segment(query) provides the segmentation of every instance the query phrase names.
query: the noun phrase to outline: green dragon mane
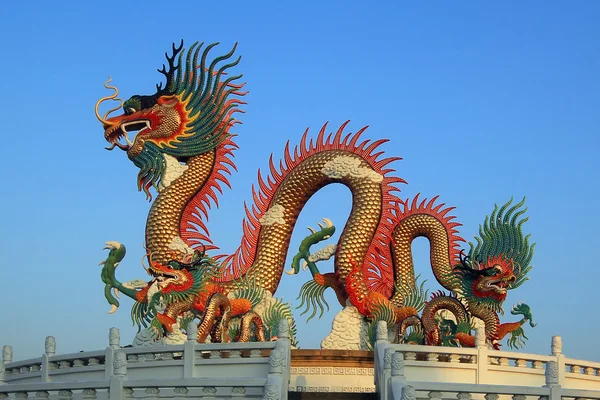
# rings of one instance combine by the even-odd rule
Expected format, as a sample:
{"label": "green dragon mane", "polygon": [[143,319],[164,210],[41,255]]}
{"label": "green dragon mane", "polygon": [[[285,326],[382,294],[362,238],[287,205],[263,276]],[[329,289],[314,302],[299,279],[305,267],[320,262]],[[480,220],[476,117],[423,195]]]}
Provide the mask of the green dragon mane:
{"label": "green dragon mane", "polygon": [[237,122],[233,116],[234,112],[242,112],[237,107],[245,102],[231,96],[244,96],[247,92],[239,92],[244,84],[235,84],[243,75],[235,75],[223,80],[227,70],[237,65],[241,57],[217,67],[218,64],[230,59],[236,50],[237,44],[227,54],[217,57],[208,64],[207,60],[210,50],[219,43],[207,45],[199,56],[204,43],[194,42],[186,54],[182,41],[179,47],[172,45],[172,56],[166,55],[168,66],[159,70],[166,78],[165,87],[158,83],[156,94],[150,96],[134,95],[124,103],[123,108],[127,114],[131,110],[138,111],[148,109],[155,105],[161,96],[176,96],[180,98],[185,107],[189,120],[184,128],[183,134],[170,146],[159,146],[151,142],[146,142],[140,154],[132,158],[133,163],[140,169],[138,176],[138,189],[144,191],[149,198],[148,188],[152,186],[157,190],[166,168],[166,163],[161,153],[167,154],[182,160],[213,150],[231,136],[228,132],[229,128]]}
{"label": "green dragon mane", "polygon": [[514,274],[516,278],[515,282],[509,285],[508,289],[516,289],[529,279],[527,275],[533,266],[530,265],[534,252],[535,243],[529,244],[530,233],[524,237],[522,226],[529,218],[518,219],[527,211],[527,207],[523,208],[526,198],[524,197],[522,201],[509,208],[513,201],[513,197],[499,209],[497,203],[491,215],[486,217],[483,225],[479,226],[479,237],[475,235],[476,245],[469,241],[470,250],[467,256],[471,259],[483,264],[490,258],[501,255],[510,260],[514,263]]}
{"label": "green dragon mane", "polygon": [[461,259],[462,264],[456,265],[452,273],[447,277],[450,283],[465,300],[483,305],[498,313],[503,313],[502,302],[492,297],[482,298],[475,295],[473,291],[473,283],[477,277],[489,273],[484,269],[480,269],[479,265],[484,265],[491,259],[501,256],[512,263],[514,269],[515,281],[507,285],[508,290],[514,289],[520,286],[528,279],[527,275],[533,266],[530,263],[532,259],[535,245],[529,243],[530,234],[524,236],[522,227],[529,217],[519,219],[527,210],[524,206],[525,198],[520,202],[510,207],[513,201],[512,197],[506,204],[499,208],[496,204],[490,216],[486,216],[484,224],[479,226],[479,236],[475,236],[476,244],[469,242],[470,249],[467,256]]}

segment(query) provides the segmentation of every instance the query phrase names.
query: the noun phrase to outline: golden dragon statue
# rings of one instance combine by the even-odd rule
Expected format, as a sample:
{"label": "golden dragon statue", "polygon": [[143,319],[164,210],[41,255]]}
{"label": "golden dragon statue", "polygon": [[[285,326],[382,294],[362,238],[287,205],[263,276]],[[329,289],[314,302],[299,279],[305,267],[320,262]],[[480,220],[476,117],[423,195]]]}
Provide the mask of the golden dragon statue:
{"label": "golden dragon statue", "polygon": [[[366,127],[355,133],[345,133],[347,122],[328,135],[326,124],[313,140],[306,131],[293,151],[288,143],[278,167],[271,157],[266,178],[259,171],[258,184],[252,191],[253,205],[246,208],[240,247],[231,255],[207,254],[219,251],[211,240],[206,220],[210,207],[217,203],[222,184],[230,186],[226,176],[235,166],[231,158],[236,147],[232,131],[245,94],[239,75],[227,74],[241,59],[233,57],[236,48],[209,61],[209,52],[218,44],[193,43],[187,51],[182,43],[166,55],[167,63],[159,71],[166,79],[153,95],[134,95],[123,103],[110,80],[104,85],[114,93],[97,101],[95,114],[103,126],[109,150],[120,148],[139,169],[136,185],[152,201],[151,190],[158,193],[151,206],[146,225],[146,245],[150,282],[120,283],[115,276],[115,269],[126,253],[123,244],[108,242],[109,255],[102,270],[106,297],[114,312],[119,305],[116,295],[123,293],[135,300],[131,315],[138,324],[151,324],[159,334],[170,333],[185,315],[188,321],[200,318],[198,340],[204,342],[210,333],[213,340],[267,340],[277,333],[264,328],[277,312],[259,315],[254,309],[266,291],[275,295],[284,269],[291,236],[299,214],[312,195],[329,184],[341,183],[352,192],[352,210],[337,243],[311,253],[311,246],[332,236],[336,227],[328,220],[303,241],[288,273],[297,274],[302,266],[310,268],[313,278],[300,289],[308,308],[322,306],[324,289],[333,288],[342,307],[348,302],[369,320],[384,319],[397,327],[400,342],[474,346],[472,318],[483,320],[488,341],[495,347],[510,332],[509,345],[521,345],[526,338],[521,325],[528,321],[534,326],[528,305],[516,305],[511,313],[524,315],[522,321],[501,324],[498,318],[508,291],[521,285],[527,278],[534,247],[522,233],[524,201],[495,208],[467,253],[459,250],[458,223],[449,214],[452,209],[434,199],[400,200],[397,185],[406,181],[392,175],[391,163],[399,158],[383,158],[379,147],[388,140],[362,140]],[[429,238],[431,266],[438,282],[449,292],[434,293],[430,298],[416,280],[411,249],[412,240],[420,236]],[[315,264],[333,256],[334,272],[321,273]],[[114,99],[119,104],[101,116],[100,104]],[[240,318],[239,329],[223,335],[230,320]],[[289,317],[290,310],[279,307]],[[109,116],[119,109],[123,114]]]}

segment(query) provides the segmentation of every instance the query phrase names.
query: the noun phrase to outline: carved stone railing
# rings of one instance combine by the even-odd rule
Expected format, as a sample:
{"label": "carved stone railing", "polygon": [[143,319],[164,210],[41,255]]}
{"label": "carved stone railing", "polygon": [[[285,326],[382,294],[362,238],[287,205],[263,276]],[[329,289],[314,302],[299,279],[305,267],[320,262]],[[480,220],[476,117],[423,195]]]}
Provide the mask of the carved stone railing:
{"label": "carved stone railing", "polygon": [[[551,397],[556,400],[561,397],[586,398],[600,399],[600,363],[568,359],[562,354],[562,343],[560,337],[552,337],[552,355],[547,356],[487,349],[483,328],[476,332],[476,348],[458,348],[435,346],[422,346],[390,344],[388,340],[388,331],[385,322],[379,321],[377,328],[377,339],[375,349],[375,382],[377,391],[381,399],[399,399],[403,390],[397,389],[407,386],[409,391],[414,390],[420,391],[418,398],[441,398],[441,393],[455,392],[458,399],[469,400],[471,395],[488,400],[497,400],[500,395],[510,395],[515,400],[524,400],[524,396]],[[412,399],[412,392],[404,394]],[[555,392],[550,393],[551,386]],[[395,390],[392,382],[396,382]]]}
{"label": "carved stone railing", "polygon": [[12,347],[4,345],[2,362],[0,362],[0,399],[33,397],[40,398],[70,399],[74,397],[86,399],[116,399],[142,397],[150,398],[197,397],[239,397],[244,398],[287,399],[290,371],[290,344],[288,323],[285,319],[280,322],[278,340],[273,342],[249,343],[197,344],[193,323],[188,328],[188,341],[181,345],[164,345],[120,348],[118,328],[111,328],[109,335],[109,347],[102,351],[83,352],[56,356],[55,338],[51,337],[46,338],[46,351],[41,358],[12,362]]}

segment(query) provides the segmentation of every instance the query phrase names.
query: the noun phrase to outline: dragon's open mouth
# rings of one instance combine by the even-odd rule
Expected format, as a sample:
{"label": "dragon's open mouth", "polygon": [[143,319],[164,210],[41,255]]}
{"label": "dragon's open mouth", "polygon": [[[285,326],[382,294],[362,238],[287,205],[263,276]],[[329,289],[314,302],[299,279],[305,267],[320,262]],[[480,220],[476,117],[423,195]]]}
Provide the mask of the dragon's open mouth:
{"label": "dragon's open mouth", "polygon": [[494,280],[488,281],[486,285],[487,287],[491,289],[495,289],[497,291],[502,293],[506,292],[507,287],[513,283],[515,282],[516,278],[513,276],[509,277],[504,277]]}
{"label": "dragon's open mouth", "polygon": [[172,273],[154,268],[150,268],[150,270],[154,276],[159,288],[163,288],[170,284],[178,281],[180,277],[176,273]]}
{"label": "dragon's open mouth", "polygon": [[[116,146],[125,151],[127,151],[132,146],[136,136],[143,131],[151,128],[150,121],[148,120],[138,120],[134,121],[126,122],[112,127],[105,131],[105,139],[112,145],[106,149],[111,150]],[[135,133],[130,140],[129,133]],[[121,139],[124,139],[125,143],[121,143]]]}

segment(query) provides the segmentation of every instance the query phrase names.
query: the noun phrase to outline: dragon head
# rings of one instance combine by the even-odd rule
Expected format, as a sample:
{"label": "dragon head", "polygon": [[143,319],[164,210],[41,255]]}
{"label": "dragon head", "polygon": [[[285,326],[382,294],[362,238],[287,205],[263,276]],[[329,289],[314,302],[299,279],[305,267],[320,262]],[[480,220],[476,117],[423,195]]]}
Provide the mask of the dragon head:
{"label": "dragon head", "polygon": [[148,271],[153,277],[158,287],[163,294],[174,292],[185,292],[192,288],[196,292],[210,279],[219,272],[217,264],[213,259],[206,255],[206,251],[200,251],[196,250],[190,258],[189,262],[176,260],[172,260],[164,265],[157,262],[150,261]]}
{"label": "dragon head", "polygon": [[158,287],[164,294],[172,291],[179,292],[183,292],[189,289],[192,285],[194,281],[193,277],[189,271],[184,269],[175,269],[172,262],[165,265],[155,262],[150,262],[150,266],[149,270],[154,277]]}
{"label": "dragon head", "polygon": [[529,235],[523,235],[522,226],[528,218],[518,219],[528,209],[522,208],[526,199],[509,208],[513,200],[512,199],[500,208],[496,205],[491,215],[486,218],[479,231],[480,235],[475,237],[477,244],[469,243],[470,247],[468,254],[460,253],[460,263],[454,267],[452,279],[459,293],[469,302],[473,302],[487,307],[496,312],[503,312],[502,305],[507,296],[507,291],[518,287],[528,280],[526,275],[532,267],[530,264],[535,244],[529,244]]}
{"label": "dragon head", "polygon": [[467,256],[463,257],[463,253],[461,253],[461,264],[456,266],[454,270],[461,275],[463,282],[463,286],[469,286],[467,292],[473,296],[480,300],[487,300],[501,303],[506,299],[507,291],[516,280],[514,269],[513,261],[505,258],[504,255],[500,255],[488,258],[486,262],[482,263],[472,260]]}
{"label": "dragon head", "polygon": [[[238,64],[240,59],[227,63],[217,68],[217,64],[229,59],[235,51],[236,46],[227,54],[216,58],[207,66],[208,52],[219,43],[208,45],[199,56],[203,44],[194,43],[186,53],[182,43],[177,47],[173,44],[171,56],[166,55],[168,65],[158,71],[166,77],[166,85],[158,84],[156,93],[152,95],[134,95],[124,102],[118,98],[118,88],[109,85],[110,79],[105,83],[105,87],[114,91],[112,95],[101,98],[96,105],[96,116],[103,126],[105,140],[109,142],[108,151],[117,147],[127,152],[128,156],[140,170],[138,177],[138,189],[143,190],[150,199],[149,187],[158,188],[167,167],[166,157],[170,156],[182,163],[186,163],[190,158],[214,149],[231,136],[228,130],[239,121],[233,119],[233,114],[240,111],[237,105],[245,103],[238,99],[230,96],[242,96],[247,93],[239,91],[244,85],[234,83],[242,75],[232,76],[223,80],[226,70]],[[100,116],[99,107],[106,100],[120,101],[119,106],[108,111],[104,116]],[[123,113],[117,116],[109,117],[111,113],[122,108]]]}

